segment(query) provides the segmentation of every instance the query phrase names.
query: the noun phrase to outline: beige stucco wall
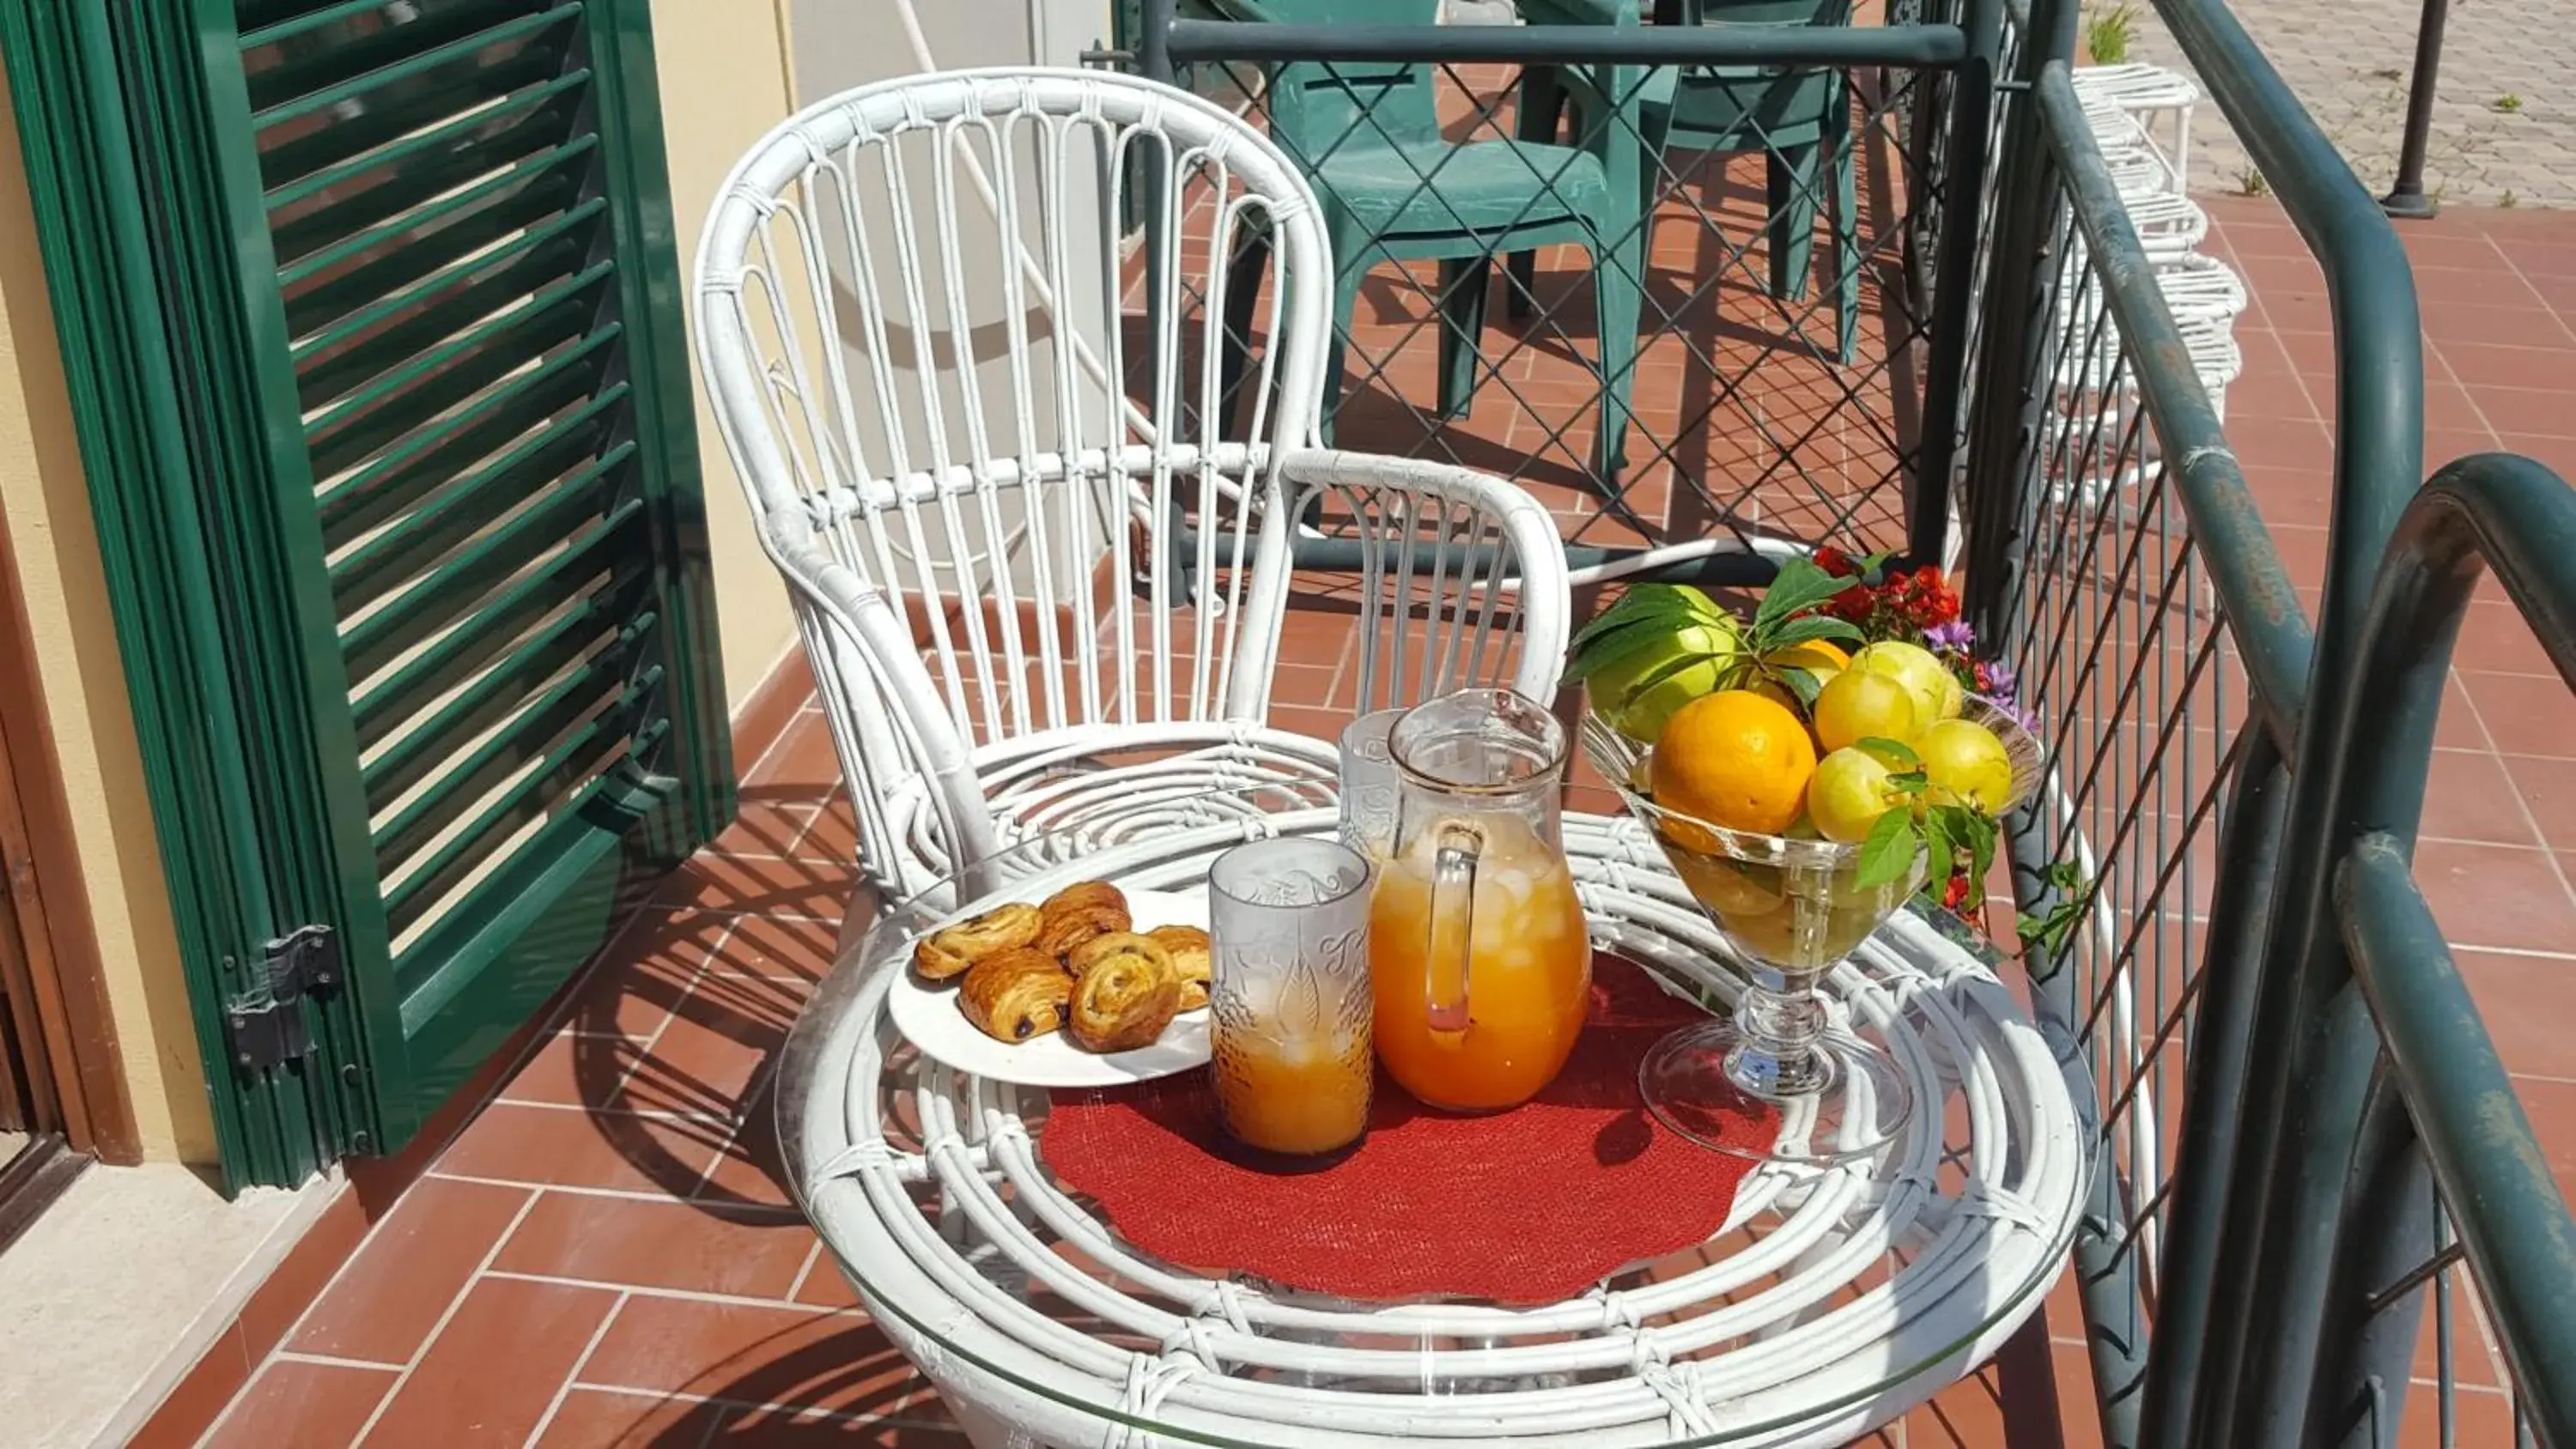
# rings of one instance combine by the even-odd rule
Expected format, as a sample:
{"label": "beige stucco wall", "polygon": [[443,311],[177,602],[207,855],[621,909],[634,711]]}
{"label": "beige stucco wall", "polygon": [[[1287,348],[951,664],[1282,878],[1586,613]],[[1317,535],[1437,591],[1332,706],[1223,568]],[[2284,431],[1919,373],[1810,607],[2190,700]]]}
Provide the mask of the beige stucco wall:
{"label": "beige stucco wall", "polygon": [[[785,23],[773,0],[652,0],[665,138],[684,281],[694,277],[696,242],[718,186],[740,155],[794,108]],[[794,642],[792,618],[776,574],[759,548],[741,486],[727,458],[701,383],[695,391],[727,695],[737,711]]]}
{"label": "beige stucco wall", "polygon": [[0,506],[30,619],[44,698],[34,704],[48,713],[139,1135],[146,1155],[154,1160],[213,1161],[214,1138],[116,640],[111,623],[85,480],[74,436],[5,77],[0,79]]}

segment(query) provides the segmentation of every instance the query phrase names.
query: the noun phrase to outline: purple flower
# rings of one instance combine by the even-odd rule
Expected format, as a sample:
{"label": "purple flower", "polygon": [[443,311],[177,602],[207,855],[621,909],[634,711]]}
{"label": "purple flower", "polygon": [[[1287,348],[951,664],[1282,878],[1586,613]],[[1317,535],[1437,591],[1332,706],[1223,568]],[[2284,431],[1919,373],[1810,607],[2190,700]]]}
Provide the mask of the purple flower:
{"label": "purple flower", "polygon": [[1962,620],[1930,626],[1924,634],[1927,647],[1937,651],[1966,653],[1973,645],[1973,633],[1969,624]]}
{"label": "purple flower", "polygon": [[2009,705],[2017,698],[2017,676],[2011,665],[2001,661],[1990,661],[1984,666],[1991,696],[2003,704]]}

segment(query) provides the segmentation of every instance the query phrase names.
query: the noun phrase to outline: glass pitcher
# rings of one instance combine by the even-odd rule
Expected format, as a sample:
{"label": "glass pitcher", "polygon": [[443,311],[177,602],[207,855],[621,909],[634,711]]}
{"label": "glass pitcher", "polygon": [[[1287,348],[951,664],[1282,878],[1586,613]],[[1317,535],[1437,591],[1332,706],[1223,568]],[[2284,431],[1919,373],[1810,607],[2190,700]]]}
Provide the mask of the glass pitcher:
{"label": "glass pitcher", "polygon": [[1555,1078],[1575,1046],[1589,1005],[1590,949],[1584,918],[1561,847],[1558,785],[1568,756],[1565,730],[1540,705],[1506,690],[1455,693],[1417,706],[1396,723],[1389,742],[1401,789],[1394,856],[1384,864],[1371,903],[1370,941],[1375,1050],[1392,1078],[1426,1104],[1461,1112],[1503,1110],[1530,1099]]}

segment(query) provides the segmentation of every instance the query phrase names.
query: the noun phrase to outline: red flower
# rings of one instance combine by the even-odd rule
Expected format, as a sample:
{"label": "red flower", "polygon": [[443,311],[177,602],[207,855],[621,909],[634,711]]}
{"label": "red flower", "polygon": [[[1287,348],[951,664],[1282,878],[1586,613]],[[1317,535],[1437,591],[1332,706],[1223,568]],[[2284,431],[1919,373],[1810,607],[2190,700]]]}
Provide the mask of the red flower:
{"label": "red flower", "polygon": [[1968,897],[1969,883],[1966,874],[1956,874],[1951,877],[1944,890],[1942,903],[1945,908],[1955,912],[1962,909]]}
{"label": "red flower", "polygon": [[1949,587],[1937,566],[1926,565],[1892,583],[1901,590],[1900,611],[1906,619],[1924,628],[1955,621],[1960,611],[1960,601],[1955,591]]}
{"label": "red flower", "polygon": [[1856,574],[1857,570],[1851,559],[1842,551],[1830,545],[1818,547],[1813,556],[1813,562],[1826,573],[1837,576],[1846,576]]}

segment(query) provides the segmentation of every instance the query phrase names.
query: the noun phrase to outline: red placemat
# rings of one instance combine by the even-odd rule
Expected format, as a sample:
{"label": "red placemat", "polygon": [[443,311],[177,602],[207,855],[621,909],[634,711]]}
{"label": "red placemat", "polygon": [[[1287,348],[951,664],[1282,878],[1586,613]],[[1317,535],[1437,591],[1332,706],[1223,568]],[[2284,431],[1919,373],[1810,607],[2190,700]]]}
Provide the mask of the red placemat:
{"label": "red placemat", "polygon": [[[1373,1302],[1458,1297],[1527,1305],[1571,1298],[1618,1269],[1701,1243],[1723,1225],[1749,1160],[1701,1148],[1658,1124],[1639,1102],[1636,1067],[1655,1039],[1703,1014],[1659,989],[1632,962],[1596,955],[1591,1011],[1576,1050],[1558,1079],[1534,1101],[1507,1113],[1460,1117],[1424,1107],[1380,1073],[1368,1135],[1357,1151],[1320,1170],[1279,1174],[1227,1158],[1211,1088],[1201,1072],[1125,1088],[1054,1091],[1040,1152],[1064,1187],[1091,1197],[1123,1237],[1150,1254],[1204,1272],[1247,1272],[1287,1286]],[[1746,1141],[1766,1141],[1777,1132],[1776,1113],[1751,1103],[1738,1127]]]}

